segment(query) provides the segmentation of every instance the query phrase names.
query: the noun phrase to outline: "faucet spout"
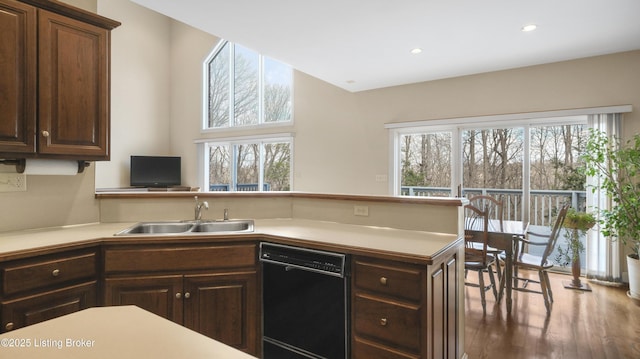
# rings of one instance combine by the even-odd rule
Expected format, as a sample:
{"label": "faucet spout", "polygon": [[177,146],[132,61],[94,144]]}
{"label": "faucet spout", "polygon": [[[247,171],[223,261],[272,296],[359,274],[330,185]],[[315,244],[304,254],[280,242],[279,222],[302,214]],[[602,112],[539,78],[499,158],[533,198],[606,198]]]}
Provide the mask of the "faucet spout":
{"label": "faucet spout", "polygon": [[207,201],[200,202],[197,196],[194,196],[195,202],[195,209],[194,218],[197,222],[198,221],[202,219],[202,210],[203,206],[206,210],[210,209]]}

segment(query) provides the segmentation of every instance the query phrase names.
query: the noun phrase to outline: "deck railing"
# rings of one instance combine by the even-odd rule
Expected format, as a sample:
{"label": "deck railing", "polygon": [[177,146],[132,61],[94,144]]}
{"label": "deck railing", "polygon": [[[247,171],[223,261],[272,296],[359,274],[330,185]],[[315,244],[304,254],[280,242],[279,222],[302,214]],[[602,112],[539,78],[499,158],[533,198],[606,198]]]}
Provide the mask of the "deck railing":
{"label": "deck railing", "polygon": [[[572,208],[583,212],[586,208],[586,192],[569,190],[565,191],[559,190],[534,190],[530,192],[529,224],[535,226],[549,226],[555,218],[556,211],[565,203],[570,203]],[[522,190],[512,189],[492,189],[464,188],[462,195],[467,198],[477,195],[487,195],[502,199],[504,206],[504,220],[522,220],[522,204],[523,194]],[[435,197],[451,196],[451,189],[442,187],[417,187],[403,186],[401,189],[401,195],[410,196],[437,196]]]}

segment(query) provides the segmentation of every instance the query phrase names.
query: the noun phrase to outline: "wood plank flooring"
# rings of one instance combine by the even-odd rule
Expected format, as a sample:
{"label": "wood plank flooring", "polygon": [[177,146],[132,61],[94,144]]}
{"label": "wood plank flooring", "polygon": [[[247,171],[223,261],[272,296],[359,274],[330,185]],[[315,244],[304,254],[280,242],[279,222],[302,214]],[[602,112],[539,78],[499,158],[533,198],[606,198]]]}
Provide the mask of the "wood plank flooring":
{"label": "wood plank flooring", "polygon": [[[507,316],[504,300],[497,306],[491,290],[486,293],[487,303],[486,315],[482,311],[479,288],[465,286],[465,311],[466,315],[465,336],[465,350],[470,359],[503,359],[555,358],[572,359],[640,359],[640,303],[626,296],[627,288],[610,287],[588,282],[593,291],[587,292],[565,289],[562,280],[571,280],[569,275],[551,273],[550,278],[554,299],[551,315],[547,316],[542,295],[514,291],[512,314]],[[469,273],[468,281],[474,281],[473,273]],[[535,275],[521,270],[521,274]],[[537,284],[530,284],[532,289]]]}

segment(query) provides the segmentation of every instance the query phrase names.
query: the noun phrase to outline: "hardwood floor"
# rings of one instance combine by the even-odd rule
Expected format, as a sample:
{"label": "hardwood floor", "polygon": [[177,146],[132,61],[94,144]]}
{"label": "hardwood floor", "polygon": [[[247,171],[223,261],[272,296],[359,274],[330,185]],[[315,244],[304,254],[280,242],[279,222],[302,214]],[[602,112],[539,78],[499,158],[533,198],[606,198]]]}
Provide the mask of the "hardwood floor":
{"label": "hardwood floor", "polygon": [[[493,358],[491,359],[515,358],[612,359],[624,358],[635,359],[640,358],[640,303],[626,296],[627,288],[618,288],[605,286],[588,282],[593,291],[587,292],[565,289],[562,280],[570,280],[570,276],[551,273],[550,278],[554,299],[551,314],[547,316],[542,295],[514,291],[512,314],[507,316],[504,300],[498,306],[490,290],[486,293],[487,307],[485,316],[481,307],[479,288],[465,287],[466,314],[465,337],[465,349],[470,359]],[[469,272],[469,281],[476,280]],[[527,273],[533,277],[534,273]]]}

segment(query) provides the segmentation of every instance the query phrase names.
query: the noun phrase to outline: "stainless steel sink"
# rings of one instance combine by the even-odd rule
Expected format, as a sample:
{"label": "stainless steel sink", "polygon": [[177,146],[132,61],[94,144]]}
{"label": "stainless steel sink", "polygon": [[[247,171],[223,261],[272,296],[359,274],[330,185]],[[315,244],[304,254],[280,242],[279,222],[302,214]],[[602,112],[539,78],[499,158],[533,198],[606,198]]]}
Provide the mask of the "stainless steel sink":
{"label": "stainless steel sink", "polygon": [[220,233],[230,233],[253,232],[254,228],[254,220],[226,220],[224,221],[170,221],[148,222],[140,222],[115,234],[117,236],[146,235],[160,235],[164,236],[177,235],[202,235]]}
{"label": "stainless steel sink", "polygon": [[203,232],[207,233],[216,232],[236,232],[253,231],[253,220],[229,220],[227,221],[205,222],[198,223],[192,228],[192,232],[196,232],[199,233]]}

